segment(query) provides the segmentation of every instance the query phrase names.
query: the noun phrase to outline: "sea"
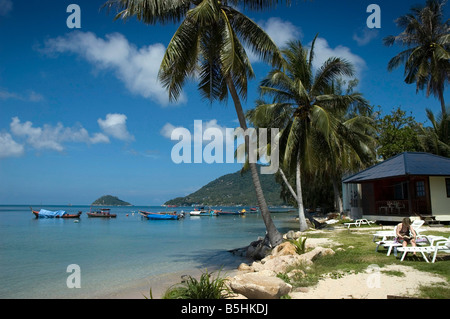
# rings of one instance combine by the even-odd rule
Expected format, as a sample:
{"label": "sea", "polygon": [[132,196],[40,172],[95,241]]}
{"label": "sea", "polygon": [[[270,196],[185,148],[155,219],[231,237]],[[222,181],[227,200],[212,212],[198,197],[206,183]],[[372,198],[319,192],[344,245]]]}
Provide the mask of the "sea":
{"label": "sea", "polygon": [[[174,211],[188,213],[194,209],[190,207],[169,208],[158,206],[145,206],[109,207],[112,213],[117,214],[117,218],[93,218],[86,215],[90,210],[90,206],[62,206],[38,205],[32,209],[63,210],[73,214],[79,211],[83,212],[79,219],[35,218],[28,205],[0,206],[0,299],[25,299],[36,298],[43,299],[100,298],[128,288],[139,282],[151,282],[151,278],[160,278],[171,273],[178,273],[191,269],[198,269],[202,271],[225,271],[236,268],[240,263],[248,261],[243,257],[232,254],[230,250],[243,247],[265,235],[265,226],[260,213],[247,213],[242,216],[237,215],[225,216],[187,216],[178,220],[148,220],[139,215],[140,210],[154,212]],[[285,208],[275,208],[276,212],[271,213],[274,222],[280,232],[286,232],[297,227],[295,211]],[[211,207],[226,211],[249,210],[249,207]]]}

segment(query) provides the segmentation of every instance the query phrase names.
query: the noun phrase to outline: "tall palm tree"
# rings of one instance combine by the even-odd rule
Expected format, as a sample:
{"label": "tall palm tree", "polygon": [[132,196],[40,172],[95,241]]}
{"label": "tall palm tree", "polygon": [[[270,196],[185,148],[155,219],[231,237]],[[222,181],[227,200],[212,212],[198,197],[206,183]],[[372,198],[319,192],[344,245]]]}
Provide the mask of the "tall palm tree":
{"label": "tall palm tree", "polygon": [[319,168],[332,182],[335,198],[335,207],[339,213],[343,212],[343,204],[340,187],[342,176],[346,173],[358,171],[370,165],[375,157],[376,137],[375,119],[371,117],[363,115],[369,113],[370,107],[367,101],[363,99],[360,93],[354,93],[353,88],[359,82],[356,80],[349,81],[349,86],[344,93],[343,86],[345,82],[338,80],[336,84],[334,83],[323,93],[338,95],[346,95],[353,94],[357,99],[343,99],[335,102],[343,104],[338,107],[334,104],[328,105],[324,105],[328,112],[334,116],[337,124],[335,134],[331,134],[328,139],[323,135],[319,135],[317,143],[320,148],[321,159]]}
{"label": "tall palm tree", "polygon": [[396,43],[407,48],[389,61],[388,68],[389,72],[405,63],[405,82],[409,84],[416,83],[416,91],[426,89],[427,98],[431,93],[438,98],[441,104],[441,110],[444,115],[446,111],[444,97],[444,91],[445,87],[448,83],[450,75],[450,20],[443,21],[444,15],[444,6],[448,0],[427,0],[425,7],[412,7],[409,14],[400,17],[395,21],[399,27],[405,30],[397,36],[390,35],[384,39],[384,45],[391,46]]}
{"label": "tall palm tree", "polygon": [[[295,41],[288,43],[287,48],[282,51],[286,61],[284,70],[276,68],[270,71],[266,78],[261,82],[260,90],[263,96],[272,98],[271,104],[259,100],[255,109],[247,114],[253,124],[260,127],[275,128],[282,128],[279,146],[281,159],[280,172],[291,193],[296,199],[298,206],[300,229],[302,231],[308,228],[304,214],[304,208],[302,192],[301,175],[302,170],[309,171],[317,169],[319,161],[324,155],[320,153],[319,141],[324,141],[328,151],[340,143],[339,138],[350,129],[341,123],[333,112],[343,111],[353,102],[365,102],[360,93],[355,93],[340,95],[329,92],[330,87],[335,80],[342,76],[352,76],[354,72],[352,65],[348,62],[339,58],[329,58],[315,73],[313,69],[314,48],[315,38],[309,50],[302,45],[300,41]],[[284,170],[289,174],[295,175],[295,190],[289,183]]]}
{"label": "tall palm tree", "polygon": [[[219,1],[215,0],[167,0],[163,1],[153,0],[111,0],[105,4],[110,7],[114,6],[120,10],[116,18],[127,19],[134,16],[139,20],[147,24],[181,22],[167,47],[159,72],[159,79],[167,89],[171,100],[177,100],[187,79],[192,78],[198,78],[198,88],[203,96],[211,101],[223,101],[227,99],[229,93],[232,98],[241,128],[247,131],[247,126],[240,99],[246,98],[247,90],[247,81],[255,76],[243,44],[249,47],[264,61],[277,66],[282,62],[281,54],[271,38],[254,22],[236,9],[233,5],[243,6],[252,9],[261,9],[275,5],[277,1],[246,0],[242,1],[232,0]],[[282,242],[282,237],[274,225],[263,193],[255,163],[251,163],[250,168],[258,202],[266,228],[268,238],[272,246],[276,246]]]}
{"label": "tall palm tree", "polygon": [[421,128],[421,132],[419,132],[419,139],[425,151],[441,156],[450,157],[450,115],[448,112],[444,114],[440,114],[436,117],[430,109],[427,109],[426,112],[429,120],[432,126],[430,127]]}

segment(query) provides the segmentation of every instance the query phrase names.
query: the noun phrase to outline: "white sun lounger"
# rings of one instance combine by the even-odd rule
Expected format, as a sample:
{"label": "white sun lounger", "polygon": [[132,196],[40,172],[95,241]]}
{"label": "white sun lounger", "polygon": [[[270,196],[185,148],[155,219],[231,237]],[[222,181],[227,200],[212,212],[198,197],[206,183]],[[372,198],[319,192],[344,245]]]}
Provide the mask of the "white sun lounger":
{"label": "white sun lounger", "polygon": [[444,237],[440,236],[425,236],[431,244],[428,246],[406,247],[397,248],[398,251],[403,252],[401,259],[402,262],[406,256],[410,252],[420,252],[423,257],[427,263],[429,262],[428,257],[429,259],[433,255],[431,262],[434,263],[436,259],[437,253],[440,252],[450,253],[450,236],[448,239]]}
{"label": "white sun lounger", "polygon": [[360,227],[362,223],[363,224],[366,224],[370,226],[371,224],[375,223],[374,221],[370,221],[366,219],[358,219],[354,222],[350,223],[344,223],[345,226],[347,226],[347,228],[350,228],[350,226]]}

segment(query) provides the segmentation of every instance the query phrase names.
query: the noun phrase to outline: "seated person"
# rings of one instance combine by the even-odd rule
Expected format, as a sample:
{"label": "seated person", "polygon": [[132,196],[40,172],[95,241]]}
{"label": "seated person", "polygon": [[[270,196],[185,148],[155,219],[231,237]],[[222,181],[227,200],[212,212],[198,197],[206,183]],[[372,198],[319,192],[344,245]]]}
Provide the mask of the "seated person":
{"label": "seated person", "polygon": [[397,241],[402,244],[403,247],[405,247],[409,244],[410,244],[414,247],[416,247],[416,240],[417,234],[413,228],[411,226],[411,222],[410,218],[406,217],[404,218],[403,218],[402,222],[397,225],[396,236]]}

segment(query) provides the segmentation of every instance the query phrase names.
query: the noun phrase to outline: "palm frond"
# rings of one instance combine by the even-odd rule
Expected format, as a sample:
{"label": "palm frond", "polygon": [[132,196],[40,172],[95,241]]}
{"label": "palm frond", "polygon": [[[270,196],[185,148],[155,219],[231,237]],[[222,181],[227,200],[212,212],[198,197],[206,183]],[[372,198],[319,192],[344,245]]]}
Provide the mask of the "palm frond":
{"label": "palm frond", "polygon": [[177,23],[183,20],[188,11],[191,7],[193,1],[187,0],[108,0],[103,6],[103,8],[107,8],[110,12],[114,7],[117,12],[115,19],[120,19],[127,20],[135,16],[138,20],[148,24],[154,24],[159,23],[163,24],[172,23]]}

